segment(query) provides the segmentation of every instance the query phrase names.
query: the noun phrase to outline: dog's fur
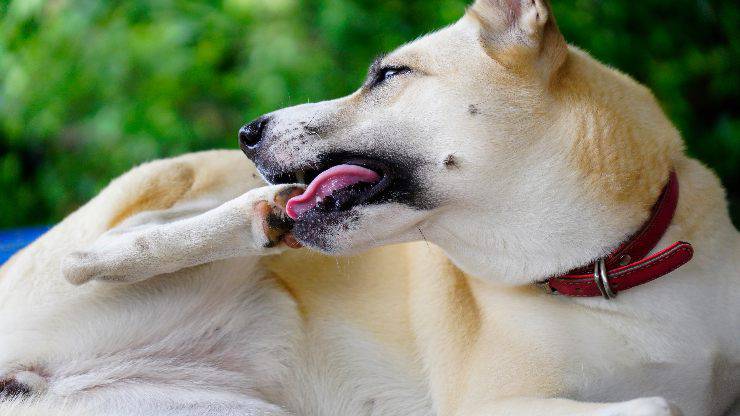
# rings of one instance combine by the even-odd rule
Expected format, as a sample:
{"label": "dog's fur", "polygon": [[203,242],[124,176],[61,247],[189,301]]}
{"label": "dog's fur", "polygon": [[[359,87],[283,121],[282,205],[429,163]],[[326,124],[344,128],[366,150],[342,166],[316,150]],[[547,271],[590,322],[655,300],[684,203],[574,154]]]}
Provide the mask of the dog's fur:
{"label": "dog's fur", "polygon": [[[214,151],[150,163],[126,174],[0,269],[0,383],[6,395],[0,403],[0,415],[97,414],[232,415],[677,415],[723,415],[740,395],[740,238],[729,219],[721,186],[712,172],[683,154],[680,137],[647,89],[563,42],[546,1],[479,0],[458,23],[404,46],[378,61],[364,87],[347,98],[273,112],[260,149],[249,151],[260,172],[236,152]],[[566,298],[545,293],[532,283],[591,261],[611,250],[643,224],[671,170],[676,170],[682,188],[677,213],[659,248],[678,240],[691,241],[697,254],[689,264],[659,280],[619,294],[615,300]],[[393,165],[402,179],[385,202],[355,207],[347,214],[297,221],[292,234],[311,250],[285,251],[264,227],[266,212],[281,209],[280,198],[292,185],[265,185],[261,178],[316,162],[331,152],[378,157]],[[411,68],[378,83],[378,73],[388,66]],[[141,281],[134,284],[112,284],[110,280]],[[330,258],[314,251],[346,255]]]}

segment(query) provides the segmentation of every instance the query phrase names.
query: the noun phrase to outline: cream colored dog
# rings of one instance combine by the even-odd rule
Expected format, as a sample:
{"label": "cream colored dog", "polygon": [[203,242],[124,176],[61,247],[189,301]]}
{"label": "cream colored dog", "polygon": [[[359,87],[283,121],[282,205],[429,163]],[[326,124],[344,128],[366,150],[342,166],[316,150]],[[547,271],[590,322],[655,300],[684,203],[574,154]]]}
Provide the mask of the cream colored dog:
{"label": "cream colored dog", "polygon": [[[242,128],[241,145],[257,169],[236,152],[221,151],[193,154],[140,166],[112,183],[106,190],[0,269],[0,415],[317,415],[594,416],[723,415],[740,396],[740,238],[729,219],[721,186],[712,172],[683,154],[681,139],[648,90],[565,43],[544,0],[479,0],[458,23],[404,46],[374,63],[365,86],[348,98],[278,110]],[[656,250],[681,239],[693,243],[695,259],[669,275],[619,294],[615,299],[567,297],[546,293],[533,283],[594,262],[616,247],[644,224],[671,172],[676,171],[681,191],[676,215]],[[295,187],[310,182],[307,192],[296,199]],[[311,248],[286,252],[286,244]]]}

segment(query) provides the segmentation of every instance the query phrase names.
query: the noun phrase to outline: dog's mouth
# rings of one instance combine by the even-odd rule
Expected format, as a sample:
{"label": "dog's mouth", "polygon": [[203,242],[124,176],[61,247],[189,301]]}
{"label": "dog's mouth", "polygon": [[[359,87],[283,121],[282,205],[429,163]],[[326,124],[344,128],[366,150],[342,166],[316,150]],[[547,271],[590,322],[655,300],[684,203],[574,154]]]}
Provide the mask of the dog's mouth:
{"label": "dog's mouth", "polygon": [[389,189],[393,176],[389,165],[378,160],[353,158],[331,163],[322,164],[319,168],[311,167],[276,176],[268,179],[273,183],[301,183],[308,186],[304,193],[289,200],[286,207],[287,214],[294,220],[300,220],[311,213],[318,214],[327,214],[348,211],[357,206],[366,205],[379,201],[384,193]]}

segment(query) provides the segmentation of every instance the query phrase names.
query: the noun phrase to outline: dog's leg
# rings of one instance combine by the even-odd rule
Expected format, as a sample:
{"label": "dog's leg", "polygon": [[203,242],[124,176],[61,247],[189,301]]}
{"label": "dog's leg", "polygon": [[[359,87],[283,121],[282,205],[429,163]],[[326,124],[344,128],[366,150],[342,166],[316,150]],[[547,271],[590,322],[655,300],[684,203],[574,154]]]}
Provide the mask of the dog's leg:
{"label": "dog's leg", "polygon": [[166,218],[178,218],[169,209],[158,214],[142,213],[145,219],[133,218],[118,229],[114,229],[102,235],[85,251],[74,252],[64,259],[62,267],[65,277],[74,284],[81,284],[93,279],[108,281],[139,281],[156,275],[173,272],[188,267],[233,257],[274,253],[292,227],[292,222],[284,212],[285,205],[290,197],[300,193],[302,188],[291,185],[277,185],[254,189],[239,197],[201,214],[167,223]]}
{"label": "dog's leg", "polygon": [[522,398],[512,398],[497,401],[484,410],[461,411],[457,413],[461,416],[681,416],[682,414],[676,407],[664,399],[657,397],[650,397],[615,403],[591,403],[562,399]]}

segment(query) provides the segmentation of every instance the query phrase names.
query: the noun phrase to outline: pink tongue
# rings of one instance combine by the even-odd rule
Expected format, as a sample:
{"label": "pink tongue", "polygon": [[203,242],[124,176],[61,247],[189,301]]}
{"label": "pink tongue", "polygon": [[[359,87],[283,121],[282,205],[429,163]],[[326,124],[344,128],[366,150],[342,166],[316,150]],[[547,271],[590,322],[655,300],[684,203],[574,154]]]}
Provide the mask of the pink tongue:
{"label": "pink tongue", "polygon": [[369,169],[354,165],[338,165],[327,170],[318,175],[309,185],[303,194],[292,198],[287,202],[286,209],[287,214],[293,219],[296,219],[304,213],[316,206],[326,197],[332,194],[334,191],[345,188],[360,182],[376,182],[381,178],[377,173]]}

